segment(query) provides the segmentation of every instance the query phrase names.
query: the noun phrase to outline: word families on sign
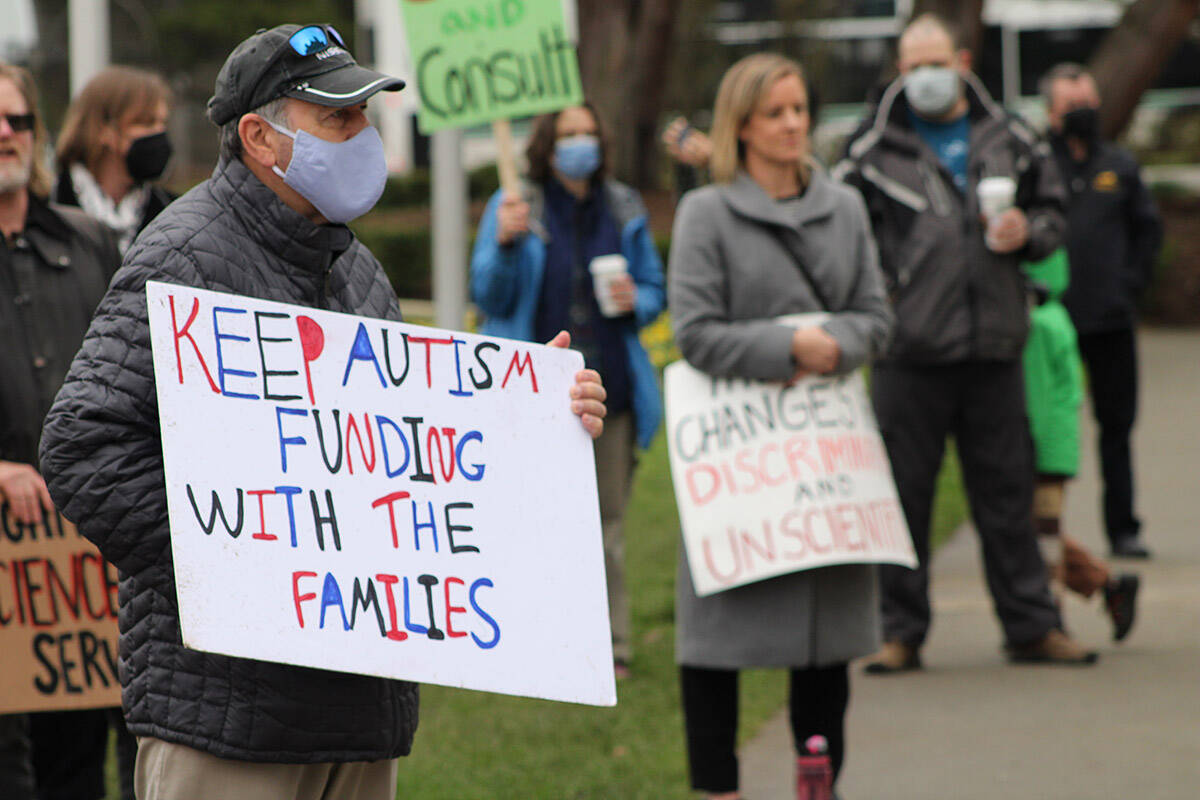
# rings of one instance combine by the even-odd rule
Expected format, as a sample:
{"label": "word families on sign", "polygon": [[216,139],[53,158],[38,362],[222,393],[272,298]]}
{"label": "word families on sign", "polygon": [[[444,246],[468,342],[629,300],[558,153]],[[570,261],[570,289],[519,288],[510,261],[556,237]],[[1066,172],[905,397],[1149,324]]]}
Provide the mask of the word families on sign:
{"label": "word families on sign", "polygon": [[571,351],[153,283],[147,285],[175,569],[185,645],[212,652],[374,675],[598,704],[615,703],[593,456],[589,438],[570,408],[569,390],[583,359]]}

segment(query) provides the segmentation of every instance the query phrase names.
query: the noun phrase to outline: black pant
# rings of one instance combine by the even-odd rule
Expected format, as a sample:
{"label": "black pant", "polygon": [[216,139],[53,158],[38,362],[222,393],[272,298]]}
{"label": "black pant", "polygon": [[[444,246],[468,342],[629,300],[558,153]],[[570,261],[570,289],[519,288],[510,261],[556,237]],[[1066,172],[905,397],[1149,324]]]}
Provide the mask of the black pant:
{"label": "black pant", "polygon": [[0,715],[0,798],[7,800],[34,800],[34,778],[31,761],[28,721],[26,715]]}
{"label": "black pant", "polygon": [[[737,791],[739,784],[735,748],[738,717],[738,671],[685,666],[681,666],[681,686],[691,783],[694,789],[715,793]],[[827,667],[796,669],[790,670],[789,711],[794,743],[798,752],[805,738],[820,733],[828,740],[835,781],[842,765],[845,747],[844,720],[849,698],[849,681],[847,664],[843,663]]]}
{"label": "black pant", "polygon": [[70,711],[41,712],[30,715],[30,729],[32,745],[32,759],[37,781],[37,800],[97,800],[105,795],[104,770],[107,748],[109,723],[107,708]]}
{"label": "black pant", "polygon": [[1138,535],[1141,525],[1133,510],[1134,487],[1130,439],[1136,416],[1138,374],[1135,335],[1132,329],[1078,335],[1079,347],[1089,378],[1092,409],[1099,428],[1099,449],[1103,485],[1103,508],[1106,533],[1111,545],[1123,538]]}
{"label": "black pant", "polygon": [[1023,374],[1020,362],[971,362],[932,366],[877,364],[872,373],[872,400],[891,463],[899,495],[920,564],[916,570],[883,564],[880,569],[884,638],[916,647],[924,643],[932,620],[929,599],[929,543],[932,502],[947,435],[954,436],[974,523],[980,535],[987,583],[1008,644],[1019,645],[1035,641],[1062,624],[1049,590],[1046,572],[1032,524],[1033,450],[1025,408]]}

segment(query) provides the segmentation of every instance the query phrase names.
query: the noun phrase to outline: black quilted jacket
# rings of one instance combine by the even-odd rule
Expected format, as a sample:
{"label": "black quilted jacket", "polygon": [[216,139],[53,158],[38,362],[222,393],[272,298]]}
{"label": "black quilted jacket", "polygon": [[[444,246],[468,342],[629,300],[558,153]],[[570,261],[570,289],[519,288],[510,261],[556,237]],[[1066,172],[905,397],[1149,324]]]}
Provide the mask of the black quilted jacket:
{"label": "black quilted jacket", "polygon": [[221,162],[209,179],[171,205],[136,239],[99,308],[46,421],[41,448],[41,466],[56,504],[120,571],[120,673],[128,727],[133,733],[194,747],[221,757],[253,761],[304,763],[376,760],[408,754],[417,721],[417,687],[410,683],[209,654],[185,648],[181,642],[170,540],[144,284],[155,280],[393,320],[401,318],[396,298],[376,258],[343,226],[316,226],[287,207],[240,162]]}

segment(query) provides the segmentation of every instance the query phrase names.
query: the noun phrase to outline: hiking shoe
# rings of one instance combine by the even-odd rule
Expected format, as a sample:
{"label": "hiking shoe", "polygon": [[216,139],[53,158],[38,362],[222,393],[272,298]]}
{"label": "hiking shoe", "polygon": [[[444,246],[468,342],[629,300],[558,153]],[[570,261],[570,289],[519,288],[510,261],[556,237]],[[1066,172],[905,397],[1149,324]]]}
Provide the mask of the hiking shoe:
{"label": "hiking shoe", "polygon": [[1057,629],[1053,629],[1040,639],[1024,645],[1011,645],[1007,647],[1009,659],[1017,663],[1043,663],[1073,665],[1092,665],[1100,658],[1097,652],[1085,648],[1062,631]]}
{"label": "hiking shoe", "polygon": [[1104,588],[1105,607],[1114,627],[1113,637],[1115,641],[1122,641],[1130,632],[1136,616],[1136,600],[1141,581],[1136,574],[1124,573]]}
{"label": "hiking shoe", "polygon": [[868,660],[864,667],[864,673],[869,674],[892,674],[916,670],[922,667],[918,648],[896,641],[889,641],[884,643],[879,651]]}

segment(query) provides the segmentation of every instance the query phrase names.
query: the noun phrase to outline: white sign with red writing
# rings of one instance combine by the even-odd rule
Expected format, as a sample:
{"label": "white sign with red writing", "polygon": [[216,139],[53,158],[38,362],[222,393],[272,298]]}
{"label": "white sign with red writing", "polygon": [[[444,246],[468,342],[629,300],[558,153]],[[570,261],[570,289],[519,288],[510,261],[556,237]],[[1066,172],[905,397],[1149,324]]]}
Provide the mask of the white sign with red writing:
{"label": "white sign with red writing", "polygon": [[576,351],[410,325],[153,282],[147,288],[173,555],[183,642],[191,648],[248,658],[557,700],[612,706],[616,700],[592,442],[571,409],[570,389],[584,361]]}
{"label": "white sign with red writing", "polygon": [[703,596],[790,572],[836,564],[891,563],[915,568],[917,560],[897,495],[889,463],[860,372],[838,377],[808,377],[790,386],[778,383],[712,378],[680,360],[665,369],[665,386],[670,462],[689,566],[696,594]]}

